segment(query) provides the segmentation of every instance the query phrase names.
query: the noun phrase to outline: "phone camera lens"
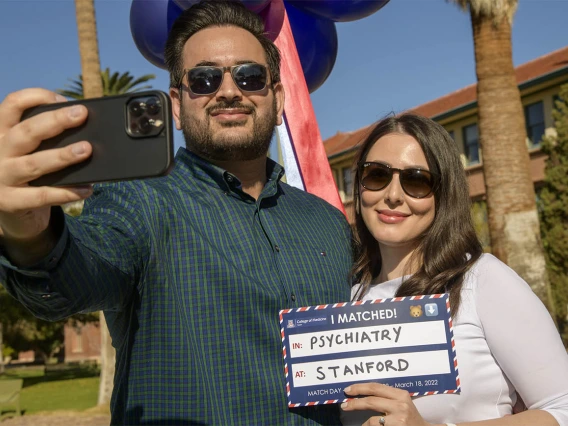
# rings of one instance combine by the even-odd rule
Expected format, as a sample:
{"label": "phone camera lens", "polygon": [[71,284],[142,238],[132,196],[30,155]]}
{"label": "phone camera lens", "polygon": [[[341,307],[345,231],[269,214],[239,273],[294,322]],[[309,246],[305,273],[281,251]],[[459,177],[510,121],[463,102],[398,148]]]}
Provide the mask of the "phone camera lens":
{"label": "phone camera lens", "polygon": [[146,108],[147,112],[151,115],[155,115],[159,113],[161,109],[161,105],[159,100],[155,98],[150,98],[146,103]]}
{"label": "phone camera lens", "polygon": [[141,116],[144,111],[144,105],[140,102],[136,101],[138,102],[134,102],[130,103],[129,108],[130,111],[133,116],[137,117]]}
{"label": "phone camera lens", "polygon": [[140,133],[141,134],[146,135],[150,133],[153,129],[153,120],[151,120],[144,116],[139,120],[138,121],[138,129]]}

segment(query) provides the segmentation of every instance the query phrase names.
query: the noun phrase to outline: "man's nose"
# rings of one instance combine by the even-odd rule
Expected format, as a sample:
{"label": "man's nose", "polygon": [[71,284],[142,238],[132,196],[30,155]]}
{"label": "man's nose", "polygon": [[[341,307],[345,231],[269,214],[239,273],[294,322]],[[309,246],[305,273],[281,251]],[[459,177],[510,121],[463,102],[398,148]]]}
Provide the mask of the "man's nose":
{"label": "man's nose", "polygon": [[231,73],[227,70],[225,72],[223,80],[220,87],[215,96],[219,99],[224,99],[230,101],[237,99],[242,99],[242,93],[238,87],[234,82]]}

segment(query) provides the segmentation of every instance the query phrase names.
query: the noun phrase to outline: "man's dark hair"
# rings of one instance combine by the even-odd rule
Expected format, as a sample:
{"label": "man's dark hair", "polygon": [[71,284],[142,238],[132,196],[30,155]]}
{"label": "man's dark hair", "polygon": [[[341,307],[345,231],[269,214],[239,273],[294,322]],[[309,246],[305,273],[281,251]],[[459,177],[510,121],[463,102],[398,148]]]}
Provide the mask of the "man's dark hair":
{"label": "man's dark hair", "polygon": [[266,36],[263,23],[260,17],[249,10],[240,2],[224,0],[206,0],[192,6],[183,12],[176,20],[169,34],[165,50],[165,62],[170,73],[170,87],[178,87],[183,77],[183,49],[188,39],[199,31],[209,27],[233,26],[242,28],[255,36],[262,46],[266,54],[266,59],[273,84],[280,82],[280,53],[274,43]]}

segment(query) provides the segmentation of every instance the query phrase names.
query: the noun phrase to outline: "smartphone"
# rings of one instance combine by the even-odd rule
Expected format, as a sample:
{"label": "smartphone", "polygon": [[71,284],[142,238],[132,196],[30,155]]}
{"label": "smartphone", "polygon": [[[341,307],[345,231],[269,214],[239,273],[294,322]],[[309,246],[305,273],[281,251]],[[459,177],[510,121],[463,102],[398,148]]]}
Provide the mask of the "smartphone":
{"label": "smartphone", "polygon": [[43,141],[36,151],[63,147],[81,141],[87,141],[91,143],[93,150],[91,157],[83,162],[43,176],[28,183],[33,186],[65,186],[156,177],[167,175],[173,166],[173,129],[170,97],[165,92],[155,90],[121,95],[43,105],[26,110],[22,117],[22,121],[40,113],[78,104],[84,105],[88,110],[88,117],[81,126],[66,130],[58,136]]}

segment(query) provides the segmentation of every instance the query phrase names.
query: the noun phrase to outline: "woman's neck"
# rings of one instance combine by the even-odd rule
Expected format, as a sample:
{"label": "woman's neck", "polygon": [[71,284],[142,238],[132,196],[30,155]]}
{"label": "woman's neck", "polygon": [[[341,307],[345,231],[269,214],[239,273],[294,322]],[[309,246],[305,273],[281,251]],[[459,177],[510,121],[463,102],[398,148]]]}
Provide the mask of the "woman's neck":
{"label": "woman's neck", "polygon": [[417,259],[413,259],[412,256],[416,247],[388,247],[378,244],[381,252],[381,270],[378,276],[373,280],[373,284],[378,284],[398,278],[399,278],[405,275],[413,274],[418,268],[417,264]]}

